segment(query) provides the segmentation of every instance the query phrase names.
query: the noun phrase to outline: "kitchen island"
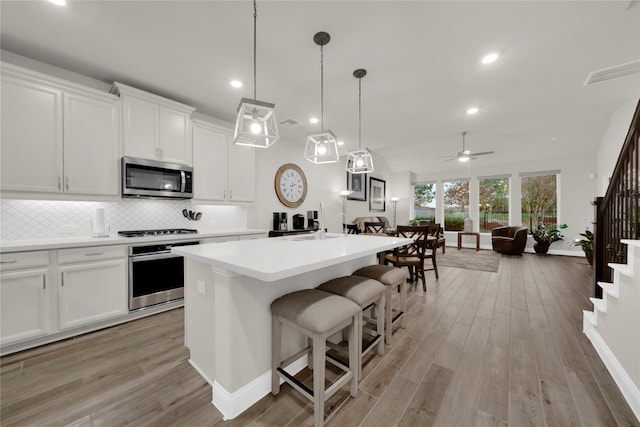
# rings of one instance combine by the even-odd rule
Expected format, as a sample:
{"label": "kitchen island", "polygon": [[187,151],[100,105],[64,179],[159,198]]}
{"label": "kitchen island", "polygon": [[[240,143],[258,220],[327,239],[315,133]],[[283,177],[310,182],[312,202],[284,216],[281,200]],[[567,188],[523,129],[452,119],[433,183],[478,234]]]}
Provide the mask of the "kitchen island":
{"label": "kitchen island", "polygon": [[[412,242],[405,238],[316,233],[277,238],[237,241],[186,247],[175,247],[171,251],[185,257],[185,345],[190,349],[190,364],[211,384],[213,391],[212,402],[227,419],[234,418],[271,391],[270,354],[271,325],[270,304],[275,298],[296,290],[313,288],[328,280],[350,274],[357,269],[377,262],[376,254]],[[285,329],[283,333],[283,356],[288,357],[305,346],[305,341],[301,335]],[[287,369],[293,375],[308,364],[304,357],[293,362]]]}

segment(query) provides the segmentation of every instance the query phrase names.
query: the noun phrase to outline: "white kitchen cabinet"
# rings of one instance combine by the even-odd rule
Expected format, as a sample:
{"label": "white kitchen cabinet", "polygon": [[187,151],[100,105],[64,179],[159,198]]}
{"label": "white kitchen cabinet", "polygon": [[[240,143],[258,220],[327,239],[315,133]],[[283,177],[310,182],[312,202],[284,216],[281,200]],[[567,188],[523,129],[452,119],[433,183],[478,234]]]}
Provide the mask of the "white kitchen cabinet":
{"label": "white kitchen cabinet", "polygon": [[52,284],[50,279],[49,258],[48,251],[2,254],[0,281],[0,342],[3,346],[12,343],[45,336],[51,331],[50,301]]}
{"label": "white kitchen cabinet", "polygon": [[255,157],[254,148],[234,145],[232,140],[231,131],[200,120],[193,120],[194,188],[194,199],[204,201],[253,202],[255,198]]}
{"label": "white kitchen cabinet", "polygon": [[1,120],[2,136],[2,191],[48,194],[52,193],[94,196],[119,196],[118,163],[120,156],[118,137],[118,98],[114,95],[81,86],[8,64],[2,64],[2,115]]}
{"label": "white kitchen cabinet", "polygon": [[74,93],[64,93],[64,191],[75,194],[108,195],[119,196],[119,163],[120,153],[118,141],[118,106],[116,99],[87,96]]}
{"label": "white kitchen cabinet", "polygon": [[1,186],[2,190],[34,192],[61,192],[63,170],[62,94],[60,90],[34,80],[26,80],[14,74],[7,74],[3,64],[1,86]]}
{"label": "white kitchen cabinet", "polygon": [[124,245],[114,247],[96,247],[62,250],[58,251],[58,321],[60,330],[86,325],[128,313],[127,298],[127,262]]}
{"label": "white kitchen cabinet", "polygon": [[191,114],[195,108],[116,82],[111,92],[118,93],[123,101],[122,116],[124,150],[125,156],[192,165],[192,150],[190,122]]}

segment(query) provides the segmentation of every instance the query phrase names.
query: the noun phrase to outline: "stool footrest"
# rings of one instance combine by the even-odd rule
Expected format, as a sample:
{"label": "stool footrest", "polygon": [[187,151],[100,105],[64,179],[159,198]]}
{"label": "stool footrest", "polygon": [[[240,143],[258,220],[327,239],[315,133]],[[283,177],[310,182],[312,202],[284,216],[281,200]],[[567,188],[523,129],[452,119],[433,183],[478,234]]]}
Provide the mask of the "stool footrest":
{"label": "stool footrest", "polygon": [[311,352],[311,347],[306,347],[283,361],[280,364],[281,368],[283,366],[287,366],[289,365],[304,355],[309,354],[310,350]]}
{"label": "stool footrest", "polygon": [[392,312],[393,313],[392,320],[392,324],[396,322],[398,320],[405,314],[404,312],[399,310],[393,309]]}
{"label": "stool footrest", "polygon": [[304,395],[310,400],[313,400],[314,394],[313,390],[309,388],[304,384],[291,375],[282,368],[277,368],[278,374],[284,378],[291,385]]}

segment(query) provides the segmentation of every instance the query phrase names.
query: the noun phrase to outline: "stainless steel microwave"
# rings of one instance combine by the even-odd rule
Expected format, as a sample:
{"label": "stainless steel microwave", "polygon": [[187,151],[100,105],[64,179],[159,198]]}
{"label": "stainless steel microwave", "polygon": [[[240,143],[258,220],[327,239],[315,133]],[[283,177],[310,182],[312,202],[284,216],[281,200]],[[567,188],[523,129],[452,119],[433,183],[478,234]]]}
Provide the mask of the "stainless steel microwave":
{"label": "stainless steel microwave", "polygon": [[122,157],[122,197],[129,197],[165,198],[186,199],[193,198],[193,168],[185,165],[173,163],[127,157]]}

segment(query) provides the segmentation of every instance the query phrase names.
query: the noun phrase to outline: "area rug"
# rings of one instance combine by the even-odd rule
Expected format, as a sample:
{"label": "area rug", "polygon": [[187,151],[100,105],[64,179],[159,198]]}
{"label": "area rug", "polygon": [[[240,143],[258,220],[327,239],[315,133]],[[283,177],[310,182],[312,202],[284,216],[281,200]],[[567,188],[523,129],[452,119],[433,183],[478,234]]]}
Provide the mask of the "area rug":
{"label": "area rug", "polygon": [[497,272],[499,267],[501,257],[499,253],[489,250],[483,250],[477,251],[474,249],[463,248],[459,251],[454,247],[447,247],[445,255],[438,251],[436,259],[438,266],[443,266],[459,268],[492,272]]}

